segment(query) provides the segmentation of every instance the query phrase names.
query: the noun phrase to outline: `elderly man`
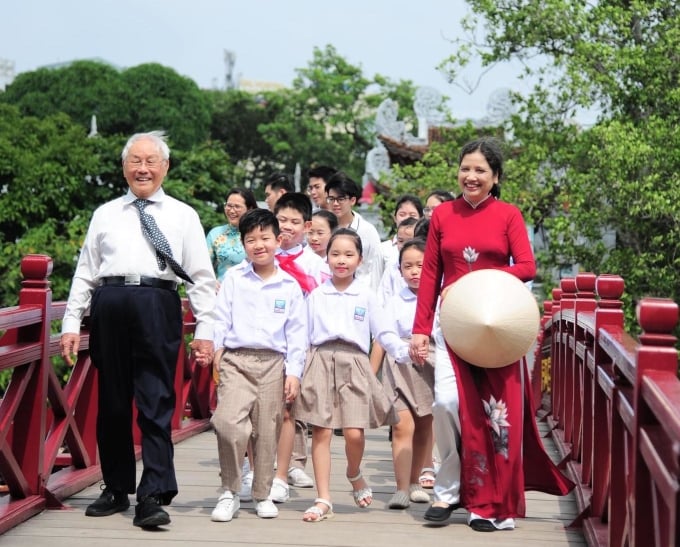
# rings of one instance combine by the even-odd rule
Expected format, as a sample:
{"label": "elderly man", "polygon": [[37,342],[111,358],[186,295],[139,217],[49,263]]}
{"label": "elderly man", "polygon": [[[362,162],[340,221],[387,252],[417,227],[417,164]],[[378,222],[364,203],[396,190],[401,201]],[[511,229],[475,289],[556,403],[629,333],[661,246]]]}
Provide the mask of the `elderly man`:
{"label": "elderly man", "polygon": [[[178,283],[186,280],[189,300],[197,321],[192,349],[199,364],[206,365],[212,360],[215,292],[216,282],[198,215],[191,207],[163,193],[162,185],[169,168],[169,149],[161,131],[132,135],[122,151],[122,167],[129,189],[125,195],[101,206],[93,214],[73,279],[62,327],[61,346],[62,356],[71,365],[78,350],[81,319],[90,307],[90,355],[99,375],[97,438],[104,484],[102,495],[85,509],[88,516],[106,516],[126,510],[130,505],[127,494],[138,494],[133,525],[148,528],[169,524],[169,514],[160,507],[168,504],[177,493],[171,434],[171,420],[175,406],[174,377],[182,333],[181,301],[177,291]],[[138,411],[138,422],[142,435],[143,472],[137,488],[132,423],[133,398]]]}

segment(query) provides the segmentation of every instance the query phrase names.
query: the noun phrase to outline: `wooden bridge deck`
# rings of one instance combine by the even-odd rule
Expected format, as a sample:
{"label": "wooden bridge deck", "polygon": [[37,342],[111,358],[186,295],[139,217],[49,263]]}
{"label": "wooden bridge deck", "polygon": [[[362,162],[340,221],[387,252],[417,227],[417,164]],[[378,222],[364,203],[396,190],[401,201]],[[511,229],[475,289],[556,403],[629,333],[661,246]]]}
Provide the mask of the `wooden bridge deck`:
{"label": "wooden bridge deck", "polygon": [[[171,525],[157,531],[145,531],[132,526],[133,509],[108,517],[98,518],[84,517],[84,508],[100,494],[97,483],[67,500],[70,509],[46,511],[0,536],[0,545],[10,547],[117,547],[201,546],[223,544],[238,546],[385,546],[453,544],[464,546],[489,545],[535,547],[586,544],[581,532],[564,528],[577,514],[573,495],[561,498],[534,492],[527,492],[527,518],[518,520],[515,531],[500,531],[492,534],[475,532],[465,525],[466,513],[462,509],[453,514],[447,526],[434,528],[421,518],[428,504],[413,504],[405,511],[388,510],[385,506],[394,489],[390,447],[386,429],[368,431],[363,472],[374,492],[374,502],[367,511],[354,506],[345,477],[344,446],[342,438],[334,436],[332,444],[332,490],[335,518],[316,524],[302,523],[302,513],[313,501],[315,489],[291,489],[291,500],[281,506],[278,519],[264,520],[256,518],[252,503],[244,503],[237,517],[229,523],[211,523],[210,514],[217,497],[218,471],[216,440],[211,430],[176,445],[175,459],[180,492],[168,509],[172,520]],[[549,439],[545,445],[552,450]],[[307,470],[311,473],[311,460]]]}

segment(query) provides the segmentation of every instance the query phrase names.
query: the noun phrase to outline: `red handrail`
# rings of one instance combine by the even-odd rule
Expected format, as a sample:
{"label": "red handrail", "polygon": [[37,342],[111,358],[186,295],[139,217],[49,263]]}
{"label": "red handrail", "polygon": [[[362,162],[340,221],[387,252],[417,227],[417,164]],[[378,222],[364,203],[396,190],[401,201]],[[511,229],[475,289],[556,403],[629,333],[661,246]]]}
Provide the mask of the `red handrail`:
{"label": "red handrail", "polygon": [[618,276],[585,273],[561,282],[560,288],[555,290],[543,321],[542,356],[550,365],[550,397],[543,397],[542,413],[549,423],[565,469],[577,485],[576,494],[579,514],[572,525],[581,527],[590,546],[645,546],[666,547],[680,544],[680,529],[677,522],[680,511],[680,386],[676,340],[672,333],[678,321],[678,305],[669,299],[643,298],[638,305],[638,321],[644,333],[636,340],[623,330],[622,296],[625,282]]}
{"label": "red handrail", "polygon": [[[52,269],[52,258],[42,255],[27,255],[21,262],[23,278],[18,307],[0,308],[0,370],[12,369],[11,380],[0,403],[0,474],[4,482],[0,496],[0,534],[46,508],[61,508],[63,500],[101,479],[97,456],[96,437],[97,374],[89,359],[89,336],[85,327],[81,333],[80,350],[68,380],[63,388],[52,367],[52,358],[60,358],[59,334],[51,334],[53,323],[63,317],[65,302],[53,303],[49,280]],[[210,369],[196,366],[190,358],[190,353],[184,342],[178,354],[176,381],[177,404],[172,423],[174,442],[208,429],[214,390]],[[195,331],[195,322],[185,299],[184,304],[184,341]],[[135,440],[139,442],[139,434],[136,430]]]}

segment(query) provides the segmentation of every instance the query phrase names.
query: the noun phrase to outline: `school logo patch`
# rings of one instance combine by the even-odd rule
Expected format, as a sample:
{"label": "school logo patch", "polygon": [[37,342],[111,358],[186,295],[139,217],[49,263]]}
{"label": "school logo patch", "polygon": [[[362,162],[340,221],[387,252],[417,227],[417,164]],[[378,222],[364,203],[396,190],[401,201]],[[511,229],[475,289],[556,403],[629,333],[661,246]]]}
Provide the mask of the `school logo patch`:
{"label": "school logo patch", "polygon": [[364,321],[366,313],[366,308],[360,307],[355,307],[354,315],[354,319],[358,321]]}
{"label": "school logo patch", "polygon": [[285,313],[286,303],[286,301],[277,299],[275,302],[274,309],[274,313]]}

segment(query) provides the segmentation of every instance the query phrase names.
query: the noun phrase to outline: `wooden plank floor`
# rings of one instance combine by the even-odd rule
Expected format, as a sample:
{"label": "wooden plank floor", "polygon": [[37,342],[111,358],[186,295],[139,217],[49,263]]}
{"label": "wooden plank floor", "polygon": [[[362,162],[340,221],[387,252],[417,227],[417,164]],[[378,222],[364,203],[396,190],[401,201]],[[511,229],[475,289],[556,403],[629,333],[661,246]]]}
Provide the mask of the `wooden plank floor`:
{"label": "wooden plank floor", "polygon": [[[343,439],[335,436],[332,443],[332,490],[335,518],[315,524],[301,522],[302,513],[311,503],[316,494],[314,489],[291,489],[291,500],[279,506],[280,514],[277,519],[263,520],[255,516],[252,503],[244,503],[237,517],[229,523],[212,523],[209,516],[218,495],[218,466],[215,435],[210,430],[176,445],[175,459],[180,492],[168,509],[172,520],[171,525],[156,531],[145,531],[132,526],[133,509],[108,517],[98,518],[84,517],[84,508],[100,495],[99,484],[89,487],[68,500],[70,509],[46,511],[0,536],[0,545],[11,547],[124,547],[201,546],[227,544],[235,546],[384,546],[452,544],[467,546],[487,545],[535,547],[585,544],[582,533],[564,528],[575,516],[576,506],[572,495],[560,498],[533,492],[527,492],[527,518],[518,520],[515,531],[501,531],[491,534],[474,532],[466,524],[465,510],[454,512],[447,526],[433,527],[421,518],[428,504],[413,504],[405,511],[387,510],[386,504],[394,490],[390,445],[387,439],[387,428],[368,432],[363,472],[374,492],[375,500],[369,509],[363,511],[354,505],[346,478]],[[311,473],[311,460],[307,470]]]}

